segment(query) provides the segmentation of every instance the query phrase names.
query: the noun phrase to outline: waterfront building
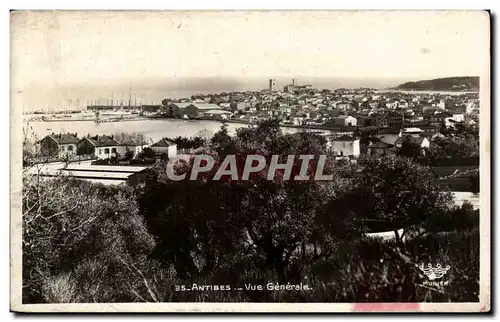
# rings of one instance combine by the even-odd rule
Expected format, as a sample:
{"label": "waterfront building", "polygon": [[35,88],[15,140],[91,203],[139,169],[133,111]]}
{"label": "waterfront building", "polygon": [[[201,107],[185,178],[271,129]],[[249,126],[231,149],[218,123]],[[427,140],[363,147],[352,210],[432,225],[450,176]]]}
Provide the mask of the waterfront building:
{"label": "waterfront building", "polygon": [[39,141],[39,148],[42,155],[56,155],[60,156],[67,155],[76,155],[77,151],[77,144],[79,140],[76,134],[52,134],[48,135]]}
{"label": "waterfront building", "polygon": [[86,137],[80,140],[77,145],[78,150],[77,151],[79,155],[94,155],[101,159],[108,159],[116,156],[120,143],[111,136],[101,136],[97,135],[92,137]]}
{"label": "waterfront building", "polygon": [[133,153],[132,157],[134,158],[141,153],[144,149],[148,147],[149,145],[146,141],[139,139],[134,139],[130,138],[125,141],[121,142],[117,148],[117,153],[121,156],[123,157],[129,151]]}
{"label": "waterfront building", "polygon": [[177,156],[177,145],[174,143],[164,138],[164,139],[161,140],[151,145],[150,147],[157,155],[161,155],[165,154],[170,158]]}

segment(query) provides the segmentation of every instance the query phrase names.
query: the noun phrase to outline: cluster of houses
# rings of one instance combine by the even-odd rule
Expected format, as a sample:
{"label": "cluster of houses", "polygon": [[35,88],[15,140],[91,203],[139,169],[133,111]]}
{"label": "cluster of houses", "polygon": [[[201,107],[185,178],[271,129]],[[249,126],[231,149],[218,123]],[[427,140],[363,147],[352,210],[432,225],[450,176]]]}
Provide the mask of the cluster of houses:
{"label": "cluster of houses", "polygon": [[152,144],[150,144],[140,139],[130,138],[124,141],[119,142],[113,136],[103,135],[88,136],[80,138],[75,133],[66,133],[62,134],[49,134],[38,142],[38,146],[39,150],[42,155],[72,156],[83,155],[87,156],[89,155],[97,157],[99,159],[108,159],[129,154],[132,158],[136,158],[145,148],[149,148],[159,155],[166,154],[170,158],[176,156],[177,152],[177,146],[173,143],[164,139]]}
{"label": "cluster of houses", "polygon": [[364,154],[371,156],[383,156],[397,153],[402,146],[404,142],[410,142],[418,145],[424,154],[426,149],[430,147],[432,141],[438,138],[444,138],[444,135],[437,131],[425,131],[419,128],[412,127],[410,128],[386,128],[373,135],[374,140],[370,141],[369,145],[363,146],[361,143],[360,138],[355,136],[353,132],[349,132],[330,134],[322,134],[325,138],[327,142],[327,148],[340,158],[356,158]]}
{"label": "cluster of houses", "polygon": [[[119,142],[112,136],[104,135],[88,136],[81,138],[71,132],[63,134],[51,134],[40,140],[38,145],[41,153],[45,155],[56,155],[60,157],[64,155],[73,156],[79,155],[94,156],[100,159],[107,159],[128,154],[134,159],[146,148],[150,148],[157,156],[166,155],[170,158],[176,156],[178,152],[177,145],[166,139],[150,144],[139,139],[132,138]],[[352,131],[329,133],[317,132],[325,137],[328,150],[332,152],[339,158],[356,158],[363,154],[374,156],[381,156],[397,153],[405,141],[409,141],[418,144],[424,152],[435,139],[445,137],[437,129],[431,128],[425,130],[415,127],[406,128],[383,128],[371,137],[376,138],[367,145],[363,147],[358,136]]]}
{"label": "cluster of houses", "polygon": [[[159,105],[143,105],[139,108],[144,116],[182,118],[186,119],[209,118],[254,122],[271,118],[280,120],[281,124],[333,130],[336,134],[327,136],[328,146],[341,157],[348,156],[356,157],[364,153],[377,155],[391,153],[400,148],[404,139],[408,139],[424,148],[428,147],[436,137],[441,136],[440,131],[442,127],[452,127],[459,123],[470,125],[479,124],[479,104],[478,93],[465,93],[455,94],[384,91],[368,89],[353,89],[319,90],[307,85],[298,85],[294,82],[290,85],[284,86],[282,90],[275,90],[272,85],[268,90],[199,95],[173,101],[165,99]],[[136,139],[119,142],[111,136],[99,136],[79,138],[73,134],[53,134],[44,138],[40,144],[42,152],[75,155],[94,155],[102,159],[132,153],[136,157],[145,147],[149,147],[157,153],[172,155],[177,149],[172,142],[159,141],[151,145]],[[377,128],[378,132],[374,136],[380,140],[367,146],[360,146],[359,139],[352,134],[357,130],[364,128]]]}
{"label": "cluster of houses", "polygon": [[457,122],[464,122],[468,124],[477,124],[479,117],[479,104],[478,93],[443,94],[438,92],[420,93],[389,91],[385,92],[371,89],[353,89],[319,90],[307,85],[299,86],[295,84],[287,85],[281,90],[268,90],[199,95],[174,101],[165,99],[162,104],[141,106],[143,115],[179,118],[201,118],[232,119],[251,122],[272,118],[277,118],[285,125],[305,126],[309,125],[334,127],[395,127],[399,126],[414,127],[438,127],[442,124],[450,126]]}
{"label": "cluster of houses", "polygon": [[[333,128],[366,127],[438,127],[443,124],[449,127],[458,122],[469,124],[477,124],[479,119],[479,93],[463,93],[447,94],[436,92],[415,92],[383,91],[363,88],[357,89],[316,89],[309,85],[299,85],[294,82],[280,89],[272,87],[264,90],[200,95],[194,95],[189,98],[175,99],[164,99],[161,104],[121,107],[122,111],[130,111],[144,116],[191,119],[206,119],[233,120],[250,123],[271,118],[278,118],[283,125],[298,126],[312,126]],[[104,113],[114,106],[91,106],[87,108]]]}

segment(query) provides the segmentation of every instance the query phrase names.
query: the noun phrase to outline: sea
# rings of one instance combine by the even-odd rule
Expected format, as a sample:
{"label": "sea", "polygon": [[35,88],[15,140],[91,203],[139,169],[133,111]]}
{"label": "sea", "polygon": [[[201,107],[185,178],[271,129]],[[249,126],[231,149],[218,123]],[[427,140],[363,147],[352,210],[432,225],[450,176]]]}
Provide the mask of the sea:
{"label": "sea", "polygon": [[[109,135],[121,133],[127,133],[131,134],[135,133],[144,135],[150,142],[155,142],[165,137],[172,138],[179,136],[187,137],[200,136],[206,138],[212,137],[222,126],[222,122],[214,120],[194,120],[172,119],[145,119],[140,120],[136,120],[102,123],[96,123],[92,121],[53,121],[49,122],[37,121],[24,122],[23,126],[26,131],[28,138],[32,141],[42,138],[51,133],[75,133],[80,137],[88,135]],[[289,134],[306,131],[323,132],[332,132],[327,130],[308,129],[302,128],[282,127],[283,134]],[[250,125],[243,123],[227,123],[229,134],[234,135],[237,128],[246,127]]]}

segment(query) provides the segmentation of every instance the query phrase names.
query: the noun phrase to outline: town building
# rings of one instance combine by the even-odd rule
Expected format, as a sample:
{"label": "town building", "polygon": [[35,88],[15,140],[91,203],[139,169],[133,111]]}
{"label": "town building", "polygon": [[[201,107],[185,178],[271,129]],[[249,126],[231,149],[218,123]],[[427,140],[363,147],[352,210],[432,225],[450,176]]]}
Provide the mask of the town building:
{"label": "town building", "polygon": [[113,136],[101,136],[97,135],[92,137],[85,137],[80,140],[77,145],[77,151],[78,155],[95,155],[99,159],[107,159],[118,156],[116,154],[118,151],[120,144]]}
{"label": "town building", "polygon": [[395,142],[400,136],[401,131],[400,128],[387,128],[380,130],[378,133],[374,134],[374,137],[379,138],[381,142],[388,143],[386,144],[394,145]]}
{"label": "town building", "polygon": [[133,159],[134,158],[138,156],[143,150],[149,146],[149,144],[145,141],[138,139],[128,139],[122,142],[121,142],[117,148],[117,153],[122,157],[126,155],[129,150],[132,154]]}
{"label": "town building", "polygon": [[157,142],[151,145],[150,148],[154,151],[156,155],[163,155],[165,154],[170,158],[177,156],[177,145],[174,143],[164,138]]}
{"label": "town building", "polygon": [[428,122],[431,126],[437,127],[441,126],[441,124],[445,123],[445,119],[447,118],[451,118],[453,116],[451,113],[444,111],[446,112],[440,112],[429,114],[425,114],[424,116],[424,120]]}
{"label": "town building", "polygon": [[393,145],[382,142],[374,142],[376,143],[371,143],[367,148],[367,152],[366,152],[368,156],[377,156],[381,157],[389,155],[393,155],[397,152],[396,151]]}
{"label": "town building", "polygon": [[351,108],[352,106],[350,102],[344,101],[339,101],[334,104],[335,109],[339,109],[344,111]]}
{"label": "town building", "polygon": [[207,110],[209,111],[204,111],[203,114],[204,116],[209,118],[222,120],[226,120],[232,117],[233,115],[233,113],[229,111],[223,110]]}
{"label": "town building", "polygon": [[55,155],[59,156],[68,155],[77,155],[77,144],[79,140],[76,134],[52,134],[48,135],[39,141],[39,147],[41,155],[49,155],[53,156]]}
{"label": "town building", "polygon": [[430,144],[430,141],[425,137],[415,137],[408,135],[407,136],[403,136],[399,138],[395,141],[395,147],[400,148],[401,148],[402,144],[406,141],[417,144],[418,145],[422,148],[429,148]]}
{"label": "town building", "polygon": [[411,136],[416,138],[420,137],[423,132],[423,130],[419,128],[413,127],[409,127],[411,128],[403,128],[400,134],[400,136],[410,135]]}
{"label": "town building", "polygon": [[189,117],[188,113],[186,112],[186,108],[192,105],[193,105],[193,103],[187,102],[170,102],[166,107],[165,112],[168,116],[173,117],[185,117],[183,116]]}
{"label": "town building", "polygon": [[141,111],[143,114],[144,115],[149,115],[159,113],[163,112],[162,111],[162,105],[141,105]]}
{"label": "town building", "polygon": [[358,157],[360,154],[360,140],[353,137],[349,135],[335,136],[337,135],[326,135],[325,137],[327,142],[326,145],[327,149],[333,152],[336,156],[345,157]]}
{"label": "town building", "polygon": [[399,127],[403,125],[404,121],[404,114],[399,112],[391,111],[387,114],[386,119],[387,117],[387,123],[389,126],[390,127]]}
{"label": "town building", "polygon": [[333,120],[336,125],[349,126],[356,126],[357,124],[357,119],[354,117],[347,115],[341,115],[337,117],[333,119]]}

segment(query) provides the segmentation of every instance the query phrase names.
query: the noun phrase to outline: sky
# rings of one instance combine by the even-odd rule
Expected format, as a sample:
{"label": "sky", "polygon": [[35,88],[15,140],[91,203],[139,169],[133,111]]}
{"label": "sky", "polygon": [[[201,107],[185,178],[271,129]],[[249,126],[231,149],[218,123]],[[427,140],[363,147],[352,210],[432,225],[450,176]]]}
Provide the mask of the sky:
{"label": "sky", "polygon": [[274,11],[174,12],[66,11],[60,12],[40,11],[20,12],[11,13],[11,86],[14,92],[59,91],[62,87],[108,86],[124,84],[131,86],[150,84],[162,85],[175,83],[184,78],[216,77],[223,79],[308,78],[392,79],[396,82],[452,76],[477,76],[484,74],[485,62],[489,60],[489,17],[485,12],[461,11],[364,11]]}

